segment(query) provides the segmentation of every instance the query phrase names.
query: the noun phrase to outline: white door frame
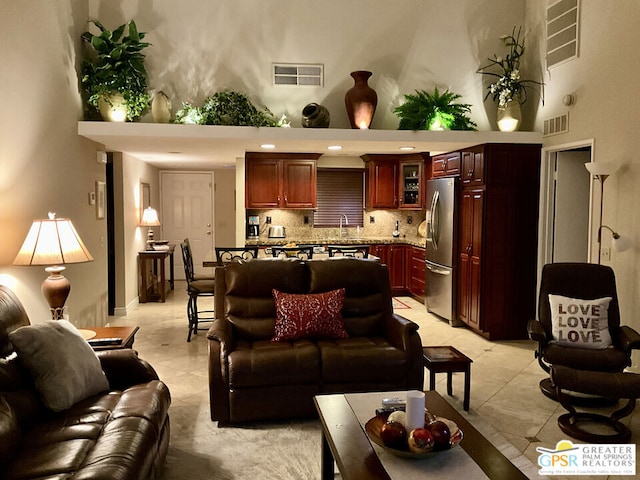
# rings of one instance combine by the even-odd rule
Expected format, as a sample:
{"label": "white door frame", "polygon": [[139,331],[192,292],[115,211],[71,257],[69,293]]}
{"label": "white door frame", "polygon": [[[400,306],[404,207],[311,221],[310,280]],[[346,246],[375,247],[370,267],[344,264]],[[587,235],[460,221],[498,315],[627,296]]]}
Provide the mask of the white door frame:
{"label": "white door frame", "polygon": [[[552,261],[553,243],[554,173],[553,163],[555,159],[555,154],[562,151],[571,150],[583,147],[590,147],[592,162],[595,156],[595,143],[594,139],[580,141],[543,148],[542,152],[540,182],[538,250],[538,290],[543,266]],[[593,214],[593,176],[590,180],[589,211],[588,260],[592,262],[592,236]]]}

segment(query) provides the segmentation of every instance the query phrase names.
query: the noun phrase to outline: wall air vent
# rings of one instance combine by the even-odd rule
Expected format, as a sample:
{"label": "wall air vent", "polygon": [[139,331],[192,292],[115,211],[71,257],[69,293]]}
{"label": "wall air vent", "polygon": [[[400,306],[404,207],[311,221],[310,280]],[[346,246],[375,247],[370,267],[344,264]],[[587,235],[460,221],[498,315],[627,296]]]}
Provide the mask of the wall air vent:
{"label": "wall air vent", "polygon": [[579,51],[579,0],[560,0],[547,8],[547,13],[546,26],[547,30],[546,49],[547,68],[553,67],[578,57]]}
{"label": "wall air vent", "polygon": [[273,75],[273,86],[307,86],[320,87],[324,86],[323,64],[304,64],[274,63],[272,67]]}
{"label": "wall air vent", "polygon": [[569,130],[569,114],[565,113],[556,117],[548,119],[544,121],[544,127],[543,136],[546,137],[563,133],[567,133]]}

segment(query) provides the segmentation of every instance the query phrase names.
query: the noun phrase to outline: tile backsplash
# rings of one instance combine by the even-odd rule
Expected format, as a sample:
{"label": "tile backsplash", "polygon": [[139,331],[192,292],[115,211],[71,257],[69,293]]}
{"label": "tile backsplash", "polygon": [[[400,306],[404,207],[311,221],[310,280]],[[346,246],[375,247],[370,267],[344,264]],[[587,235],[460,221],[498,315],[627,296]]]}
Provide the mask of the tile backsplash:
{"label": "tile backsplash", "polygon": [[[352,224],[343,229],[346,234],[346,238],[377,239],[391,238],[395,225],[395,221],[399,222],[400,237],[412,241],[418,240],[418,228],[425,216],[425,210],[366,210],[364,214],[364,226],[360,227],[358,237],[358,228]],[[301,242],[315,242],[325,240],[334,240],[339,238],[339,227],[325,228],[313,228],[313,210],[302,210],[282,209],[260,210],[251,209],[246,211],[246,215],[260,215],[260,239],[267,240],[268,232],[267,216],[271,217],[271,225],[283,225],[286,230],[286,240],[293,240]],[[374,218],[374,223],[370,223],[370,217]],[[309,219],[305,225],[305,217]]]}

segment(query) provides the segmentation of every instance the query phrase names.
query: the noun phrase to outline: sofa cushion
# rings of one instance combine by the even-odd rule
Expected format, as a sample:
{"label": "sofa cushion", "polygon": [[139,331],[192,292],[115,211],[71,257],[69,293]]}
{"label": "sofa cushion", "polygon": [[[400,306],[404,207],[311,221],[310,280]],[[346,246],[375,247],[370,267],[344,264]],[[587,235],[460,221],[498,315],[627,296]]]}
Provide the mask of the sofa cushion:
{"label": "sofa cushion", "polygon": [[340,312],[344,304],[345,289],[341,288],[327,292],[314,294],[292,294],[281,292],[275,289],[273,291],[276,307],[276,321],[272,341],[284,341],[305,338],[315,339],[322,338],[347,338],[348,335],[344,328],[343,319]]}
{"label": "sofa cushion", "polygon": [[324,383],[360,383],[377,382],[381,384],[386,383],[399,383],[405,378],[408,368],[408,359],[405,352],[390,345],[388,341],[381,337],[351,337],[343,340],[318,340],[318,346],[320,350],[322,370],[321,374]]}
{"label": "sofa cushion", "polygon": [[29,326],[24,326],[10,333],[9,338],[15,349],[20,362],[30,374],[45,406],[56,412],[67,409],[79,401],[110,388],[107,379],[93,350],[73,325],[64,320],[55,321],[51,320]]}
{"label": "sofa cushion", "polygon": [[232,263],[225,265],[224,271],[225,281],[225,292],[215,292],[219,295],[224,294],[224,316],[232,323],[239,338],[243,337],[254,340],[271,339],[274,331],[276,312],[272,291],[274,288],[280,291],[290,293],[308,293],[308,272],[303,262],[297,259],[274,259],[270,258],[253,260],[241,264]]}
{"label": "sofa cushion", "polygon": [[289,342],[283,342],[259,341],[251,342],[244,340],[238,342],[236,349],[229,356],[229,384],[231,389],[246,387],[299,384],[320,384],[320,357],[317,346],[311,341],[306,339]]}
{"label": "sofa cushion", "polygon": [[391,293],[387,267],[377,260],[340,257],[312,260],[307,262],[310,273],[310,293],[319,293],[341,288],[345,288],[345,299],[342,314],[346,331],[350,337],[360,337],[385,336],[384,327],[384,320],[392,314]]}
{"label": "sofa cushion", "polygon": [[590,300],[573,298],[550,294],[549,299],[552,321],[552,331],[553,341],[564,346],[591,349],[604,349],[612,345],[612,340],[609,332],[608,319],[608,307],[613,297],[606,297]]}

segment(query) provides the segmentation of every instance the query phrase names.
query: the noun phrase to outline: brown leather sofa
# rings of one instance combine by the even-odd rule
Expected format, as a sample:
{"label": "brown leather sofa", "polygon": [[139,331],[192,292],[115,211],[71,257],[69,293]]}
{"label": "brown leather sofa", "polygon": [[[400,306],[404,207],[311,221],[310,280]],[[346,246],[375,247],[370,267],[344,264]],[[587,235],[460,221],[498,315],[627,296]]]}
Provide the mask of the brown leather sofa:
{"label": "brown leather sofa", "polygon": [[[387,267],[376,260],[344,258],[305,261],[294,259],[261,259],[227,265],[216,270],[215,301],[216,319],[207,334],[209,341],[209,373],[211,418],[223,424],[268,419],[316,416],[313,398],[317,394],[373,391],[422,389],[424,376],[421,343],[417,324],[393,313],[391,292]],[[271,289],[297,294],[319,293],[344,288],[346,293],[341,312],[348,339],[304,339],[280,342],[272,341],[276,318],[276,308]]]}
{"label": "brown leather sofa", "polygon": [[159,379],[153,368],[129,349],[98,352],[98,356],[109,383],[109,390],[82,400],[67,410],[55,413],[45,407],[41,401],[31,379],[21,365],[9,340],[9,334],[20,327],[31,324],[24,309],[12,291],[0,285],[0,478],[5,480],[22,479],[75,480],[90,479],[94,480],[155,479],[160,477],[169,444],[169,423],[168,410],[170,402],[169,390]]}

